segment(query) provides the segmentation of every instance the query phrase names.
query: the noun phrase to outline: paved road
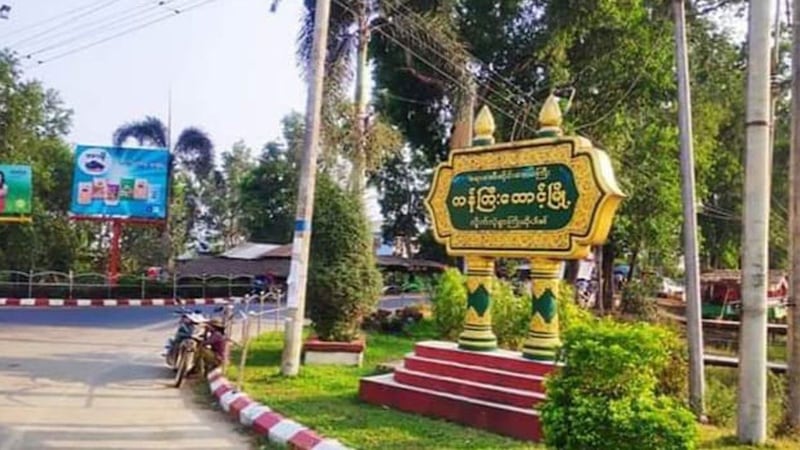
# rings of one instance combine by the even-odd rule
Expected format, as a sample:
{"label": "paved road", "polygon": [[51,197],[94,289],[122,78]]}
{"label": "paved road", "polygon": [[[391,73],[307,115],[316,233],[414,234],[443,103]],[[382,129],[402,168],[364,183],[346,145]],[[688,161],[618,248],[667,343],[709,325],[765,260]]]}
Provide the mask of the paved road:
{"label": "paved road", "polygon": [[0,450],[35,449],[251,449],[251,438],[237,431],[235,425],[218,412],[197,404],[190,389],[178,390],[168,386],[171,372],[164,367],[160,354],[163,344],[175,327],[170,308],[2,309],[0,314]]}
{"label": "paved road", "polygon": [[[171,307],[55,308],[0,308],[0,450],[35,449],[252,449],[252,438],[237,431],[235,425],[218,412],[198,404],[190,389],[177,390],[168,385],[172,372],[165,368],[160,354],[164,343],[174,330],[175,319]],[[381,303],[381,307],[393,309],[420,302],[420,296],[386,297]],[[274,329],[282,323],[282,315],[273,313],[262,315],[262,330]],[[236,327],[233,338],[238,339],[241,331]],[[210,312],[214,307],[198,307]]]}

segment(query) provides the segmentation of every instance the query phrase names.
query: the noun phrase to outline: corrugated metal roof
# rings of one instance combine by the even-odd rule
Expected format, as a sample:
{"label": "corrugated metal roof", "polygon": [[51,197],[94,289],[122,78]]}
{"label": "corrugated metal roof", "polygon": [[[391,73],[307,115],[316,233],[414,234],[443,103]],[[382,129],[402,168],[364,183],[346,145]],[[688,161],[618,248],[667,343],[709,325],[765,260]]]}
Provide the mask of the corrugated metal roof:
{"label": "corrugated metal roof", "polygon": [[250,260],[256,260],[264,257],[265,255],[282,246],[277,244],[262,244],[249,242],[245,242],[225,252],[220,256],[224,258]]}

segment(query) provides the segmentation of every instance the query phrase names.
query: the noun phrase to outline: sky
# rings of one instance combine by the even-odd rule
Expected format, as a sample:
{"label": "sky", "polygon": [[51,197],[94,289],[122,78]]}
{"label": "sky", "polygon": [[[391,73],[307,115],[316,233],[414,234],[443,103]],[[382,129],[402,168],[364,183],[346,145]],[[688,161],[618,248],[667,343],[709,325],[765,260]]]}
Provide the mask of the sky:
{"label": "sky", "polygon": [[[171,91],[173,133],[187,126],[198,126],[210,134],[220,152],[241,139],[255,150],[280,135],[280,119],[292,110],[304,111],[306,89],[296,63],[295,44],[300,22],[302,1],[284,0],[275,14],[268,11],[272,0],[171,0],[160,6],[153,0],[1,0],[13,7],[9,20],[0,20],[0,47],[10,46],[21,55],[56,45],[63,45],[32,56],[46,62],[27,66],[24,75],[41,80],[48,87],[58,90],[67,106],[74,110],[73,128],[68,138],[72,143],[109,144],[113,131],[122,123],[152,114],[167,121]],[[52,57],[161,17],[168,19],[87,49],[48,62]],[[26,29],[30,24],[53,18],[59,18],[38,28]],[[93,13],[80,17],[80,7],[95,6]],[[171,13],[169,8],[183,10],[180,14]]]}
{"label": "sky", "polygon": [[[283,0],[275,13],[270,12],[271,0],[166,0],[162,6],[157,0],[0,0],[12,7],[9,20],[0,20],[0,47],[10,47],[22,57],[25,77],[39,79],[46,87],[57,90],[67,106],[73,110],[73,126],[68,138],[71,144],[109,145],[115,129],[123,123],[153,115],[167,122],[171,103],[173,138],[185,127],[196,126],[209,133],[219,154],[241,139],[257,153],[266,142],[281,137],[280,119],[292,111],[305,112],[306,87],[294,56],[302,13],[302,1]],[[370,190],[367,197],[368,213],[374,223],[380,219],[375,190]],[[106,38],[111,38],[106,42],[80,49]],[[147,22],[165,19],[152,25]]]}

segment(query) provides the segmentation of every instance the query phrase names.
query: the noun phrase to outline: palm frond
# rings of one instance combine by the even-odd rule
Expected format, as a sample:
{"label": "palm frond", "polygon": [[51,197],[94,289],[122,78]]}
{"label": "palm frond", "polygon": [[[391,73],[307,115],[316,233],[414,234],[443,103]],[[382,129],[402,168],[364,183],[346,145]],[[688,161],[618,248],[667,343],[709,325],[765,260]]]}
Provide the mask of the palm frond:
{"label": "palm frond", "polygon": [[[328,43],[326,51],[326,83],[330,83],[340,86],[349,82],[352,76],[353,56],[357,43],[357,34],[355,30],[358,19],[350,10],[357,11],[360,3],[368,0],[344,0],[353,5],[345,7],[338,2],[332,2],[331,7],[328,32]],[[298,46],[297,55],[299,65],[306,77],[310,76],[315,22],[316,4],[315,0],[305,0],[305,12],[298,37]]]}
{"label": "palm frond", "polygon": [[167,128],[160,119],[152,116],[147,116],[144,120],[131,122],[121,125],[114,133],[112,138],[114,146],[121,146],[130,139],[136,141],[138,145],[149,145],[157,147],[167,147]]}
{"label": "palm frond", "polygon": [[182,131],[175,145],[174,152],[177,160],[180,165],[194,174],[200,179],[206,179],[211,173],[214,168],[214,146],[209,136],[203,131],[193,126]]}

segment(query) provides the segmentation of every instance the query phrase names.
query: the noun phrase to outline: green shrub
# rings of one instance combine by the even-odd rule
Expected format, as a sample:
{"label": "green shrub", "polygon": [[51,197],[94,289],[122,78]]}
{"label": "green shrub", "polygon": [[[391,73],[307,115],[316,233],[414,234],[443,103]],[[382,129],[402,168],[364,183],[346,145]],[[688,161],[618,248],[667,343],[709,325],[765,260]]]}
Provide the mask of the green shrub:
{"label": "green shrub", "polygon": [[579,306],[575,300],[574,288],[567,282],[562,282],[559,288],[558,297],[558,310],[560,330],[562,334],[574,326],[590,322],[594,318],[591,312]]}
{"label": "green shrub", "polygon": [[318,177],[314,213],[308,285],[309,314],[319,339],[329,341],[349,341],[358,338],[362,321],[374,308],[379,298],[381,289],[381,275],[374,264],[373,243],[361,199],[346,193],[326,176],[322,175]]}
{"label": "green shrub", "polygon": [[514,288],[509,282],[502,280],[495,280],[492,289],[492,320],[493,330],[501,347],[516,350],[520,349],[528,332],[531,313],[531,299],[529,294],[520,296],[514,294]]}
{"label": "green shrub", "polygon": [[621,299],[621,309],[622,313],[632,316],[639,320],[654,322],[657,318],[657,304],[653,299],[654,287],[639,280],[632,280],[623,287]]}
{"label": "green shrub", "polygon": [[668,355],[668,362],[657,375],[658,380],[658,384],[656,388],[656,393],[666,395],[676,399],[684,399],[688,398],[688,350],[687,343],[678,330],[661,325],[663,332],[661,339],[661,343]]}
{"label": "green shrub", "polygon": [[669,348],[662,343],[670,337],[670,331],[660,327],[646,324],[629,324],[605,320],[572,325],[565,333],[562,355],[567,365],[546,381],[548,396],[540,410],[546,443],[552,447],[565,450],[618,449],[692,449],[697,447],[697,432],[692,414],[683,406],[666,396],[657,394],[658,377],[672,360]]}
{"label": "green shrub", "polygon": [[455,339],[462,330],[467,308],[467,295],[466,280],[459,270],[454,268],[448,268],[441,276],[436,284],[432,298],[434,324],[442,337],[448,339]]}

